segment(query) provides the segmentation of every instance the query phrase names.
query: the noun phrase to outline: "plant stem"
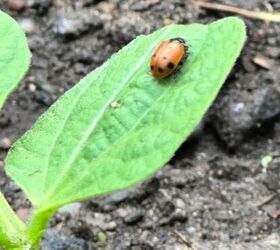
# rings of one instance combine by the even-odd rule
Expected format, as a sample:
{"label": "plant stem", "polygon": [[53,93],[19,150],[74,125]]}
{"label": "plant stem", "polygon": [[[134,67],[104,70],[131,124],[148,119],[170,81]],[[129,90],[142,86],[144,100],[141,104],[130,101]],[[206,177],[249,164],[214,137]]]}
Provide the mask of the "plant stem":
{"label": "plant stem", "polygon": [[9,205],[4,197],[0,192],[0,248],[3,247],[7,249],[27,249],[38,250],[40,247],[40,242],[44,232],[46,228],[50,217],[54,214],[57,209],[47,210],[35,210],[33,215],[30,221],[26,226],[16,215]]}
{"label": "plant stem", "polygon": [[47,227],[50,217],[54,214],[57,209],[54,209],[50,210],[42,210],[44,211],[35,210],[33,215],[29,223],[28,222],[26,233],[27,231],[28,238],[32,247],[31,249],[34,250],[38,250],[39,248],[41,239]]}

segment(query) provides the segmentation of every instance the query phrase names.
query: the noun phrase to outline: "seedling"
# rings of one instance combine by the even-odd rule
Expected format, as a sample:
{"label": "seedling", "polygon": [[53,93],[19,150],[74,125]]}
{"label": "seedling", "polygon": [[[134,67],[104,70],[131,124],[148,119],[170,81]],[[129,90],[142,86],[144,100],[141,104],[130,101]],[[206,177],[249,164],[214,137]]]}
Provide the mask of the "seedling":
{"label": "seedling", "polygon": [[[32,203],[34,208],[32,217],[26,225],[19,220],[7,204],[3,196],[0,196],[0,244],[8,249],[38,249],[41,239],[50,217],[63,205],[126,188],[149,177],[169,160],[180,145],[198,124],[221,87],[240,52],[245,40],[245,25],[239,18],[226,18],[208,25],[195,24],[189,25],[173,25],[167,26],[147,36],[139,36],[97,69],[92,72],[66,93],[42,115],[30,130],[14,144],[6,159],[6,172],[23,190]],[[163,79],[154,78],[151,74],[149,62],[153,52],[160,42],[177,36],[188,42],[190,52],[187,59],[177,72]]]}
{"label": "seedling", "polygon": [[273,159],[274,158],[270,155],[265,155],[267,156],[264,156],[261,160],[262,171],[265,172],[267,172],[268,167],[271,162]]}

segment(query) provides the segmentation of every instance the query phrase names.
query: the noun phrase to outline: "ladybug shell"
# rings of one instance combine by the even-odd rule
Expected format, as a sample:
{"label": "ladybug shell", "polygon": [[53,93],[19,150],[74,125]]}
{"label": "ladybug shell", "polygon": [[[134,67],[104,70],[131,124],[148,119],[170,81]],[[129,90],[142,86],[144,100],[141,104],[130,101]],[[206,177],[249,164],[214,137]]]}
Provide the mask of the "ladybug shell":
{"label": "ladybug shell", "polygon": [[186,48],[184,40],[179,38],[177,38],[168,40],[162,42],[155,51],[151,58],[150,63],[151,70],[152,74],[155,78],[163,78],[169,75],[176,69],[178,65],[183,59],[186,53],[187,48]]}

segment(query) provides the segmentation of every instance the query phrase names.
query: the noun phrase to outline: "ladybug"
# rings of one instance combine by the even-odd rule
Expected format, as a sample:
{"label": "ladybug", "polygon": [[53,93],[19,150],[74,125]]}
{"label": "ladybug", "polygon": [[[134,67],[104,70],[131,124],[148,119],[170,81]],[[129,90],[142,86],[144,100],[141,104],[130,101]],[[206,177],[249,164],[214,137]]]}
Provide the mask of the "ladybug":
{"label": "ladybug", "polygon": [[152,74],[155,78],[163,78],[170,75],[178,66],[179,65],[181,65],[187,53],[187,49],[188,49],[185,42],[182,38],[175,38],[161,42],[153,54],[150,61],[150,66]]}

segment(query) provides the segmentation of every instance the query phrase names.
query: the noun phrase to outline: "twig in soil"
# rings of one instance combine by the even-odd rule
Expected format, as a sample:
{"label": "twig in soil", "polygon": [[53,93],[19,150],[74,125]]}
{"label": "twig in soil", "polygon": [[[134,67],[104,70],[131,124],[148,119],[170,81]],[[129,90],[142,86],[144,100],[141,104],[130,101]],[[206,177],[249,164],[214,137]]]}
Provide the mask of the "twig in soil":
{"label": "twig in soil", "polygon": [[275,199],[277,195],[278,197],[278,193],[274,193],[276,194],[273,194],[263,199],[265,200],[261,201],[258,205],[257,203],[256,206],[258,208],[260,208],[269,203],[273,200],[274,200],[274,197]]}
{"label": "twig in soil", "polygon": [[264,21],[275,22],[280,22],[280,13],[278,12],[271,13],[267,12],[256,11],[252,11],[231,6],[221,4],[198,1],[198,2],[195,3],[201,8],[203,8],[213,10],[226,12],[240,15],[245,17],[262,20]]}
{"label": "twig in soil", "polygon": [[263,68],[268,70],[272,68],[273,64],[273,61],[266,57],[261,55],[258,55],[253,58],[253,62],[257,65]]}
{"label": "twig in soil", "polygon": [[176,230],[173,231],[176,236],[185,244],[188,250],[195,250],[192,245],[192,243],[185,239],[185,238],[181,233]]}
{"label": "twig in soil", "polygon": [[272,214],[271,214],[274,219],[278,219],[276,218],[280,217],[280,209],[273,211]]}

